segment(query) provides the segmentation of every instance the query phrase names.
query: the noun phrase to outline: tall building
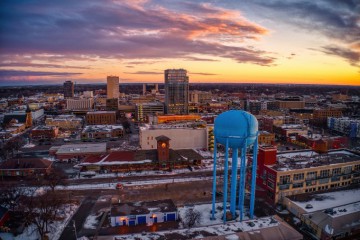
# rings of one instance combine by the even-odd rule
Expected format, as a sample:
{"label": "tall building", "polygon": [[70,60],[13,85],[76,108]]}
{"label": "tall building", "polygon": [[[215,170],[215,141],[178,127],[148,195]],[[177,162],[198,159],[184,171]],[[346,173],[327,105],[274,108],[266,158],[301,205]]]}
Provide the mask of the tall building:
{"label": "tall building", "polygon": [[110,99],[119,98],[119,77],[117,76],[108,76],[107,79],[107,98]]}
{"label": "tall building", "polygon": [[188,114],[189,112],[188,106],[189,92],[189,79],[187,75],[187,71],[183,69],[166,69],[165,72],[165,109],[167,114]]}
{"label": "tall building", "polygon": [[63,85],[64,93],[64,98],[70,98],[74,97],[74,83],[71,81],[65,81]]}

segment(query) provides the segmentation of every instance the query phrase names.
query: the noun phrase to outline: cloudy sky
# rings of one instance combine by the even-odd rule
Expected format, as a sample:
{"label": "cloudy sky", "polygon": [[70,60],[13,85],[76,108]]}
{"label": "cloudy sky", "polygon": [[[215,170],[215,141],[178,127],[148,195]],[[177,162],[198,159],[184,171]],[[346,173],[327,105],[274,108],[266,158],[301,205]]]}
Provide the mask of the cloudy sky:
{"label": "cloudy sky", "polygon": [[80,83],[99,82],[106,82],[106,75],[118,75],[122,82],[163,82],[163,70],[169,68],[183,68],[189,70],[190,82],[289,83],[320,84],[343,84],[360,85],[360,0],[199,0],[195,1],[177,0],[77,0],[2,0],[0,4],[0,85],[16,84],[61,83],[66,80],[72,80]]}

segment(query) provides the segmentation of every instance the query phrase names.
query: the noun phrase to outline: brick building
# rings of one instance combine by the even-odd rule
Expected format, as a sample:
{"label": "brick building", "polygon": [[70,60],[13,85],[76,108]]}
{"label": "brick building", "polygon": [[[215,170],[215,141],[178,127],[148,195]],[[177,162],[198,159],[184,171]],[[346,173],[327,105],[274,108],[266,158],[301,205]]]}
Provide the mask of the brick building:
{"label": "brick building", "polygon": [[34,139],[52,139],[57,137],[59,132],[59,128],[54,126],[38,126],[31,130],[31,138]]}
{"label": "brick building", "polygon": [[284,197],[304,193],[320,191],[348,186],[352,184],[356,184],[360,182],[360,154],[355,153],[348,150],[334,150],[324,154],[319,154],[311,150],[297,151],[286,153],[277,153],[276,147],[260,147],[258,155],[257,185],[263,189],[268,200],[273,204],[282,203]]}
{"label": "brick building", "polygon": [[95,112],[87,112],[86,117],[86,123],[89,125],[103,125],[116,124],[116,112],[114,111],[97,111]]}

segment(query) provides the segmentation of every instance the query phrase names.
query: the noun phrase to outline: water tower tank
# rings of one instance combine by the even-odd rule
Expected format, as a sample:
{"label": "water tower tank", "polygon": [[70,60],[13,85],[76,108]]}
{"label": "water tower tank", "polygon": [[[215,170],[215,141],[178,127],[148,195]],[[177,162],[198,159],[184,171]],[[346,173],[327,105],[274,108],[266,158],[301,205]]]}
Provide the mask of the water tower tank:
{"label": "water tower tank", "polygon": [[258,130],[258,122],[256,118],[251,114],[245,111],[239,110],[231,110],[221,114],[215,119],[214,128],[214,135],[217,143],[221,144],[226,145],[226,140],[228,137],[229,148],[238,148],[243,147],[245,143],[245,138],[247,141],[247,146],[252,145],[256,138],[256,134]]}

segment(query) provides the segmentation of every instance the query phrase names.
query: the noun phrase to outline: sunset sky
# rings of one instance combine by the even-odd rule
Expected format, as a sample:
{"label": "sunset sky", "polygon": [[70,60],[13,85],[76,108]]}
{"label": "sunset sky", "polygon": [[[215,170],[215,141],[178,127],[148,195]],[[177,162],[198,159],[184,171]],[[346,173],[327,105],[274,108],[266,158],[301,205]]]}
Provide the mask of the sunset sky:
{"label": "sunset sky", "polygon": [[183,68],[189,71],[190,82],[284,83],[360,85],[360,0],[211,0],[207,1],[161,0],[121,0],[117,1],[103,0],[2,0],[0,4],[0,85],[57,83],[62,84],[66,79],[82,83],[105,83],[107,74],[120,76],[120,82],[164,82],[163,70],[170,68]]}

